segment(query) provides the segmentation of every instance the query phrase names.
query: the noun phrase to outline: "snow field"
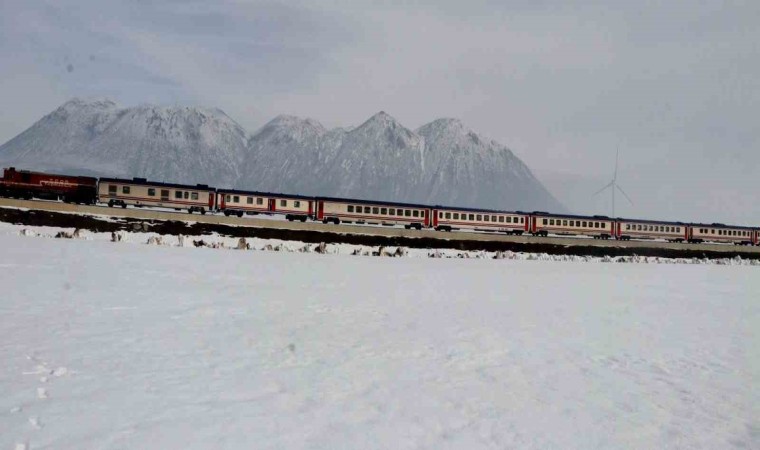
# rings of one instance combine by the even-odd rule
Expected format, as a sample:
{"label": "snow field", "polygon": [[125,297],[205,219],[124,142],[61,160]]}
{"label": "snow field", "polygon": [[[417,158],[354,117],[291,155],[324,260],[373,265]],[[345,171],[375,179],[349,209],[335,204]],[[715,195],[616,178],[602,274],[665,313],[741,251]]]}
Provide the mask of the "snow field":
{"label": "snow field", "polygon": [[759,377],[760,284],[755,266],[587,264],[546,261],[386,258],[135,245],[83,239],[44,239],[0,234],[0,313],[0,358],[0,448],[437,448],[706,448],[757,448],[760,438],[757,381]]}
{"label": "snow field", "polygon": [[303,242],[272,239],[247,238],[243,239],[216,235],[192,236],[165,236],[149,232],[121,231],[117,233],[98,233],[70,228],[20,226],[0,222],[0,234],[47,238],[62,237],[88,240],[107,241],[117,240],[124,243],[184,247],[193,247],[200,246],[226,250],[232,249],[237,250],[245,249],[249,250],[328,254],[362,256],[398,256],[420,258],[496,259],[603,263],[683,264],[750,265],[760,266],[760,260],[741,259],[742,257],[713,259],[703,258],[670,258],[639,256],[627,256],[605,257],[513,252],[465,251],[450,249],[420,249],[401,247],[375,247],[347,244],[310,244]]}

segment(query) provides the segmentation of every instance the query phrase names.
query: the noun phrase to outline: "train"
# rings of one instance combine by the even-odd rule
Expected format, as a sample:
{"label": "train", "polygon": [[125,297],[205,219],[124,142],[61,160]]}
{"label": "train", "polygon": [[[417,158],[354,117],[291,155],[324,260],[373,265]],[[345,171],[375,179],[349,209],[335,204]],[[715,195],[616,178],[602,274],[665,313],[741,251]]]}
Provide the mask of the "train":
{"label": "train", "polygon": [[542,212],[509,211],[358,199],[311,196],[217,188],[202,184],[190,185],[150,181],[144,178],[101,178],[65,175],[19,170],[11,167],[4,169],[0,185],[0,196],[26,199],[37,198],[89,205],[106,205],[110,207],[148,207],[165,208],[202,214],[211,213],[237,216],[262,214],[279,215],[290,221],[320,221],[326,224],[362,224],[384,226],[403,226],[407,229],[432,230],[441,232],[464,231],[545,237],[551,235],[587,237],[606,240],[664,240],[675,243],[717,243],[760,246],[760,227],[647,220],[631,218],[612,218],[600,215],[588,216]]}

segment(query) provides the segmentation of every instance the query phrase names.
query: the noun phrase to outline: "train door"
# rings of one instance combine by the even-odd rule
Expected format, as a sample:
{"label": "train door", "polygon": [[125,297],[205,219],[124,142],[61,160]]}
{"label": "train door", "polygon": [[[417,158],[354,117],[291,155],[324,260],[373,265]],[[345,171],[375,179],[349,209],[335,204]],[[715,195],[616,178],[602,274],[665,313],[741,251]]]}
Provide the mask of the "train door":
{"label": "train door", "polygon": [[687,242],[691,241],[693,238],[694,233],[693,232],[693,228],[689,226],[686,226],[685,229],[685,238]]}
{"label": "train door", "polygon": [[312,218],[313,216],[313,201],[309,200],[308,203],[308,212],[307,214],[309,218]]}
{"label": "train door", "polygon": [[213,192],[209,192],[208,197],[208,203],[209,211],[213,211],[214,207],[214,203],[215,193]]}
{"label": "train door", "polygon": [[432,210],[432,218],[430,217],[431,213],[431,209],[426,209],[424,210],[425,222],[425,227],[429,227],[431,224],[431,220],[432,222],[432,226],[437,226],[438,219],[436,210]]}
{"label": "train door", "polygon": [[276,199],[271,198],[269,199],[268,200],[268,210],[272,212],[275,212],[276,210]]}
{"label": "train door", "polygon": [[324,201],[318,201],[317,212],[317,220],[323,220],[324,218]]}

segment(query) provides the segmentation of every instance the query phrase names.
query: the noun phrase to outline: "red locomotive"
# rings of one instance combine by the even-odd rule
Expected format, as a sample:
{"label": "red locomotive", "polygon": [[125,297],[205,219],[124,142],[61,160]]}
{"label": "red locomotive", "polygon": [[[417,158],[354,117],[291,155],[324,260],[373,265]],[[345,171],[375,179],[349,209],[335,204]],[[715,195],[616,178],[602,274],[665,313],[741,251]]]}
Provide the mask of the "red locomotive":
{"label": "red locomotive", "polygon": [[3,176],[0,180],[0,196],[14,197],[18,198],[29,199],[33,197],[65,201],[74,203],[95,204],[97,197],[97,187],[98,179],[93,177],[72,176],[35,172],[23,170],[19,171],[12,167],[4,170]]}

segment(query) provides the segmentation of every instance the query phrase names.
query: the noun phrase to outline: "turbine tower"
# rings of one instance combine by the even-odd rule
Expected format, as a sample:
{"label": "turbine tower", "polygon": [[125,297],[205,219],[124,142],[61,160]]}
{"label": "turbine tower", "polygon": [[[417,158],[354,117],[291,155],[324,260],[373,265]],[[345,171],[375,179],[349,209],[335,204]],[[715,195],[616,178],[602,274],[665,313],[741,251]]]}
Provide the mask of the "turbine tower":
{"label": "turbine tower", "polygon": [[609,188],[611,189],[612,203],[612,213],[611,218],[615,218],[615,196],[616,190],[619,190],[629,202],[632,206],[634,204],[630,198],[617,183],[618,162],[619,156],[619,146],[616,153],[615,169],[614,170],[613,178],[610,183],[609,183],[599,190],[592,195],[596,196],[605,190]]}

